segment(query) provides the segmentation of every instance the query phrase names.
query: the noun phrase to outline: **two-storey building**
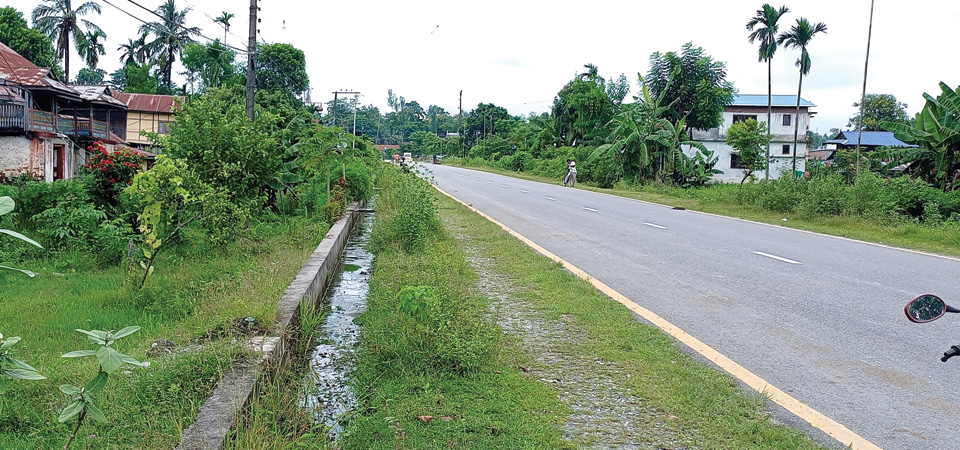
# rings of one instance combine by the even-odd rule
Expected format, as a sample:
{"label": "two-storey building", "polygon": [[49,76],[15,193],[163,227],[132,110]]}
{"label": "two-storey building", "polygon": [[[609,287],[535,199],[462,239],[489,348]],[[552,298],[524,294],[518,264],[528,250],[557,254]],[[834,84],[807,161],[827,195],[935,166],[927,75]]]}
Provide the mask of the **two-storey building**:
{"label": "two-storey building", "polygon": [[[807,133],[809,129],[811,117],[815,114],[811,109],[817,105],[800,98],[800,114],[797,116],[797,95],[773,95],[770,131],[772,135],[770,147],[770,178],[779,178],[783,172],[792,173],[793,160],[796,156],[796,170],[801,173],[805,170],[807,150]],[[720,127],[707,130],[693,130],[693,140],[700,142],[718,157],[718,164],[714,167],[724,173],[713,176],[714,180],[721,182],[738,182],[744,177],[738,153],[725,143],[727,131],[734,123],[751,119],[767,124],[767,107],[768,97],[764,95],[736,95],[733,102],[723,113],[723,122]],[[798,142],[794,149],[794,125],[799,122]],[[693,150],[686,149],[687,154],[693,154]],[[764,174],[758,172],[757,177],[763,178]]]}

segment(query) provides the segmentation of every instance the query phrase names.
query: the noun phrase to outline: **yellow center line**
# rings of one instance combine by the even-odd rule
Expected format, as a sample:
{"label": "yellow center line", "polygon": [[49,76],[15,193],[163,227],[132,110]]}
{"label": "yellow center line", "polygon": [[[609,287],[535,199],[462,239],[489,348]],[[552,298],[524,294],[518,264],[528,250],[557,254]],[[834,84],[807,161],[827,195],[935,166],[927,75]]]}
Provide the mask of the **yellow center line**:
{"label": "yellow center line", "polygon": [[435,186],[438,191],[495,224],[541,254],[560,264],[575,275],[589,282],[596,288],[706,358],[737,379],[810,424],[855,450],[882,450],[879,446],[872,443],[836,421],[817,411],[781,390],[657,314],[639,305],[577,267],[561,258],[491,217]]}

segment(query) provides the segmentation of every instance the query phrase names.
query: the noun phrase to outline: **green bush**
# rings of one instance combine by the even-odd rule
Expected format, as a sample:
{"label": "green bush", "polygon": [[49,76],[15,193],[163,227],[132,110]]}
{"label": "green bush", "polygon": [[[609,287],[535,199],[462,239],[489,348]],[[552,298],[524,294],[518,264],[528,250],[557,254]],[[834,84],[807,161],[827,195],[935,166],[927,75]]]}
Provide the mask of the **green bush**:
{"label": "green bush", "polygon": [[922,180],[901,176],[892,179],[881,192],[877,199],[879,212],[888,214],[893,213],[905,216],[909,218],[922,218],[928,203],[939,203],[941,192]]}
{"label": "green bush", "polygon": [[843,212],[846,198],[847,186],[841,174],[824,174],[814,177],[806,182],[807,186],[806,193],[802,198],[797,206],[797,212],[804,217],[839,215]]}
{"label": "green bush", "polygon": [[443,373],[464,373],[480,367],[483,358],[489,351],[481,328],[472,326],[472,322],[458,313],[458,302],[429,286],[403,286],[397,294],[397,309],[400,325],[397,329],[398,338],[396,342],[399,354],[408,359],[405,366],[428,366]]}
{"label": "green bush", "polygon": [[96,208],[92,203],[84,202],[79,202],[74,198],[66,198],[54,207],[34,216],[33,221],[37,224],[36,233],[47,248],[55,250],[63,250],[69,248],[81,250],[94,250],[96,246],[94,237],[98,231],[100,223],[107,218],[107,214]]}
{"label": "green bush", "polygon": [[777,180],[759,184],[762,187],[761,194],[758,198],[758,205],[765,209],[776,212],[795,212],[797,207],[804,198],[807,192],[808,182],[801,180],[797,180],[789,176],[785,176]]}
{"label": "green bush", "polygon": [[436,192],[428,182],[414,175],[401,173],[397,170],[385,171],[382,182],[382,193],[377,199],[378,220],[372,241],[374,248],[380,249],[391,248],[399,248],[409,252],[414,252],[421,249],[427,237],[439,228],[439,222],[436,215]]}
{"label": "green bush", "polygon": [[362,164],[354,162],[346,165],[345,171],[348,187],[349,199],[354,200],[367,200],[372,196],[373,189],[371,173],[369,168]]}

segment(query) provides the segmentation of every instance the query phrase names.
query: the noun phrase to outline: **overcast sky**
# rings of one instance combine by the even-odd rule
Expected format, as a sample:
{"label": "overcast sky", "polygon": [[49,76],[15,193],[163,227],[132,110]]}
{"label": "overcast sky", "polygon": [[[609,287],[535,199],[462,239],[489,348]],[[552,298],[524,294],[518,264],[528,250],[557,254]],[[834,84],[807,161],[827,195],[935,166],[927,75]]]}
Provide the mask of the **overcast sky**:
{"label": "overcast sky", "polygon": [[[766,66],[757,61],[757,46],[747,43],[745,24],[764,2],[752,0],[697,0],[665,1],[612,0],[569,1],[489,0],[471,2],[432,0],[357,0],[330,2],[260,0],[260,41],[289,43],[305,51],[314,101],[329,102],[335,89],[362,91],[361,104],[373,104],[385,110],[388,89],[425,107],[434,103],[455,114],[458,108],[458,92],[463,89],[463,110],[473,109],[481,102],[505,107],[514,115],[548,111],[555,94],[588,63],[594,63],[605,78],[626,74],[635,94],[638,90],[637,73],[647,73],[650,53],[676,51],[687,41],[704,48],[708,55],[727,63],[728,77],[741,94],[767,94]],[[960,0],[876,0],[867,93],[893,93],[913,116],[923,105],[922,92],[937,94],[939,80],[955,87],[960,85],[960,60],[954,53],[955,34],[960,24]],[[809,47],[813,69],[804,79],[802,97],[818,105],[811,129],[825,134],[830,128],[845,128],[862,90],[870,0],[793,0],[783,4],[792,9],[780,26],[784,31],[800,17],[827,24],[828,34],[816,36]],[[189,25],[200,27],[206,36],[223,39],[224,30],[211,20],[223,11],[235,13],[227,43],[237,47],[246,47],[249,0],[176,0],[177,5],[194,9],[188,16]],[[107,53],[100,65],[109,73],[119,67],[117,46],[135,35],[140,23],[102,1],[102,17],[90,17],[107,32]],[[794,64],[800,52],[781,48],[773,61],[773,94],[797,94],[798,71]],[[157,19],[127,0],[109,0],[113,4],[148,22]],[[29,15],[39,0],[13,0],[11,5]],[[162,0],[135,0],[153,10]]]}

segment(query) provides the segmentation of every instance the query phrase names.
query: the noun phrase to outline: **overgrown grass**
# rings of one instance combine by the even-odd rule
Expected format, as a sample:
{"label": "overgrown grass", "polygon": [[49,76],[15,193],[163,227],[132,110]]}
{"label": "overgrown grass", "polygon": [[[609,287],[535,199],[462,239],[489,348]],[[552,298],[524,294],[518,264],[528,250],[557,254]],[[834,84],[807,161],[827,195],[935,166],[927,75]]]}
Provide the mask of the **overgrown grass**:
{"label": "overgrown grass", "polygon": [[[41,381],[8,381],[0,418],[0,449],[59,448],[64,444],[73,424],[57,424],[57,416],[69,399],[56,388],[65,383],[82,385],[98,372],[94,359],[62,359],[59,355],[73,350],[94,348],[75,329],[116,330],[128,325],[140,325],[144,329],[120,342],[118,351],[152,363],[148,368],[125,368],[111,375],[106,389],[95,396],[96,403],[106,414],[111,423],[102,425],[87,420],[73,448],[112,449],[116,448],[169,449],[178,444],[182,430],[189,425],[226,368],[243,355],[242,339],[231,339],[273,324],[276,301],[324,234],[327,226],[297,219],[286,223],[261,224],[251,238],[244,238],[226,250],[214,250],[201,242],[187,242],[158,258],[157,269],[143,290],[132,289],[126,267],[97,269],[66,253],[43,260],[26,260],[21,265],[42,274],[38,278],[10,277],[0,288],[0,330],[5,336],[18,335],[24,338],[14,349],[15,356],[30,363],[48,378]],[[146,352],[157,341],[168,341],[176,347],[172,353],[149,356]],[[256,319],[253,326],[246,325],[248,316]]]}
{"label": "overgrown grass", "polygon": [[[789,192],[784,187],[760,200],[758,191],[762,189],[777,190],[778,182],[759,185],[718,184],[689,189],[660,185],[634,185],[619,183],[610,189],[599,188],[593,183],[578,183],[577,188],[655,203],[782,226],[898,247],[960,257],[960,216],[941,213],[959,192],[937,199],[924,197],[933,194],[925,189],[921,192],[913,192],[901,198],[875,194],[868,189],[854,187],[840,193],[830,190],[823,192],[823,184],[817,185],[811,190]],[[488,166],[469,166],[473,169],[497,173],[532,181],[559,184],[561,179],[495,169]],[[913,188],[904,180],[898,181],[907,192]],[[882,208],[889,212],[869,212],[868,208]],[[909,211],[921,215],[912,218]],[[839,214],[826,214],[837,210]],[[892,185],[893,191],[900,188]]]}
{"label": "overgrown grass", "polygon": [[677,348],[673,340],[655,328],[639,322],[631,312],[599,292],[588,283],[576,277],[550,260],[536,253],[498,227],[449,199],[440,200],[440,212],[458,226],[455,232],[469,234],[471,246],[493,262],[493,270],[508,277],[524,289],[513,292],[515,297],[533,306],[550,320],[561,321],[571,334],[584,337],[566,344],[565,351],[600,359],[619,368],[614,375],[616,382],[635,397],[637,402],[661,412],[664,422],[699,449],[755,448],[760,449],[813,449],[821,446],[795,429],[773,424],[764,409],[765,400],[757,394],[743,392],[731,377],[698,363]]}
{"label": "overgrown grass", "polygon": [[[446,449],[450,448],[507,449],[573,448],[561,441],[556,423],[565,417],[566,408],[548,386],[524,375],[517,366],[529,366],[529,357],[516,344],[502,337],[483,316],[488,299],[474,295],[472,291],[476,276],[454,238],[447,232],[439,228],[423,236],[422,244],[406,251],[403,245],[381,242],[378,246],[368,301],[368,311],[357,319],[364,328],[358,366],[353,376],[353,383],[360,401],[360,409],[350,422],[339,444],[346,449]],[[397,239],[405,234],[393,228],[407,223],[395,220],[395,214],[407,214],[419,204],[388,198],[400,191],[383,189],[378,200],[374,242],[378,233]],[[408,286],[429,286],[433,299],[426,319],[400,310],[399,291]],[[410,175],[385,174],[385,185],[404,183],[426,183]]]}

